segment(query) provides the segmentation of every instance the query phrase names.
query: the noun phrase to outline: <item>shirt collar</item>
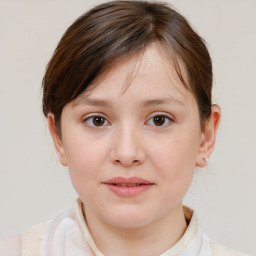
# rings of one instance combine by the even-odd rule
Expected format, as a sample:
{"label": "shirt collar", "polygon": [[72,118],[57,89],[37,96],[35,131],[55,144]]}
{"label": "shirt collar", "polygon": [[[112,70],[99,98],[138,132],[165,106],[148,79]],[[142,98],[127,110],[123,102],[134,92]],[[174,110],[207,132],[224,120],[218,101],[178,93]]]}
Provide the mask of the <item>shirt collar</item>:
{"label": "shirt collar", "polygon": [[[180,255],[183,255],[183,252],[190,246],[191,248],[191,244],[195,244],[199,233],[199,227],[197,218],[194,212],[189,208],[183,205],[183,209],[186,220],[188,224],[188,226],[184,234],[180,240],[173,246],[165,252],[159,256]],[[78,198],[75,204],[74,209],[74,215],[78,224],[79,225],[88,244],[95,255],[96,256],[104,256],[97,247],[90,233],[83,214],[82,205],[83,205],[82,201]]]}

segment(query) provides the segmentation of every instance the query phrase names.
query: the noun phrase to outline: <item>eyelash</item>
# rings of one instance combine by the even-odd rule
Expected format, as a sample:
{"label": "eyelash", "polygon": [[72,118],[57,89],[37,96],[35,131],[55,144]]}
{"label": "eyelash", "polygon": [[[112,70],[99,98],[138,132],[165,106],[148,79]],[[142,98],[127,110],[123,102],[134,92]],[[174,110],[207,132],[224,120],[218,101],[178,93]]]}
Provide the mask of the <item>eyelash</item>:
{"label": "eyelash", "polygon": [[[171,121],[172,122],[173,121],[169,116],[162,114],[157,114],[153,116],[147,121],[147,124],[150,120],[154,120],[155,119],[153,118],[160,117],[164,118],[164,123],[165,125],[158,125],[160,126],[156,125],[151,124],[154,126],[157,127],[165,127],[169,125]],[[166,120],[168,122],[166,125]]]}
{"label": "eyelash", "polygon": [[83,123],[86,123],[88,127],[96,128],[100,128],[104,126],[98,126],[91,124],[91,125],[89,124],[88,126],[89,121],[91,120],[93,123],[93,119],[99,117],[99,118],[103,118],[104,119],[104,123],[108,122],[106,118],[101,115],[92,115],[83,119]]}
{"label": "eyelash", "polygon": [[[106,118],[101,115],[92,115],[83,119],[83,123],[86,123],[87,126],[91,128],[98,128],[102,129],[100,128],[107,126],[105,125],[104,125],[107,121],[108,122]],[[164,123],[165,125],[158,125],[160,126],[152,124],[152,126],[159,127],[164,127],[168,126],[169,123],[174,121],[173,120],[173,119],[168,116],[164,114],[157,114],[153,116],[145,123],[147,123],[151,120],[152,120],[157,117],[163,117],[164,119]],[[101,118],[105,121],[104,122],[103,125],[102,125],[98,126],[91,123],[90,125],[89,123],[91,119],[91,122],[93,122],[93,119],[98,117]],[[166,120],[168,123],[166,126]]]}

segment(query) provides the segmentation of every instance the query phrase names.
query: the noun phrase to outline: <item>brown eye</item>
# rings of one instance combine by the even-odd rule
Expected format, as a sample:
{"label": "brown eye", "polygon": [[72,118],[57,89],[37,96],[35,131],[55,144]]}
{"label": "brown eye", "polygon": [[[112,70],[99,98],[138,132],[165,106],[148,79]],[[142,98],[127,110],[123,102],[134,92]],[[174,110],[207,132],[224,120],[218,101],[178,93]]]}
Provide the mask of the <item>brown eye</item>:
{"label": "brown eye", "polygon": [[147,123],[153,126],[157,126],[162,127],[166,126],[172,121],[171,118],[167,117],[169,116],[163,115],[157,115],[149,119]]}
{"label": "brown eye", "polygon": [[93,117],[93,124],[96,126],[102,126],[105,122],[105,118],[98,116],[97,117]]}
{"label": "brown eye", "polygon": [[87,118],[82,122],[86,123],[87,126],[92,127],[102,127],[107,125],[108,123],[108,121],[106,120],[107,119],[101,116],[92,116]]}
{"label": "brown eye", "polygon": [[153,118],[154,124],[158,126],[162,126],[165,122],[166,118],[163,116],[157,116]]}

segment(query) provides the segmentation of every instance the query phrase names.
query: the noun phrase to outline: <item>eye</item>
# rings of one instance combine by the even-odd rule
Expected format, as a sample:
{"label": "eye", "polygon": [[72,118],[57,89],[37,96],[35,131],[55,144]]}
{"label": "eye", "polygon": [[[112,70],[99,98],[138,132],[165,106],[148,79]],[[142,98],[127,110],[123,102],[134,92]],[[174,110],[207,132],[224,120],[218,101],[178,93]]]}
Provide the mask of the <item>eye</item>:
{"label": "eye", "polygon": [[107,119],[101,116],[95,115],[96,116],[91,116],[84,119],[83,122],[86,123],[87,126],[94,127],[99,127],[106,126],[108,123]]}
{"label": "eye", "polygon": [[148,120],[147,123],[154,126],[160,126],[158,127],[166,126],[172,121],[171,118],[165,115],[157,115],[153,117]]}

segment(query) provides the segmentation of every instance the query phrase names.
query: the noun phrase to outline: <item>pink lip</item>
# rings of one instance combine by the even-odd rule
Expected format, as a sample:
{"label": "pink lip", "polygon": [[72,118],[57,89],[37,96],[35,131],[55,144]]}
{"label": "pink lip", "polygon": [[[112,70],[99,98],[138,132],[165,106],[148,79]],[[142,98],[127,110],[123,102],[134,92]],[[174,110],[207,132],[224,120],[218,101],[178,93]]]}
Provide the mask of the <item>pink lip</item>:
{"label": "pink lip", "polygon": [[[134,197],[147,190],[152,187],[154,183],[138,177],[132,177],[128,178],[122,177],[116,177],[109,180],[102,182],[103,184],[107,186],[110,191],[122,197]],[[132,184],[137,184],[133,186]]]}

